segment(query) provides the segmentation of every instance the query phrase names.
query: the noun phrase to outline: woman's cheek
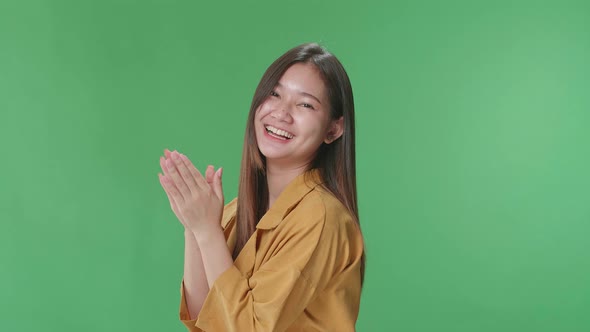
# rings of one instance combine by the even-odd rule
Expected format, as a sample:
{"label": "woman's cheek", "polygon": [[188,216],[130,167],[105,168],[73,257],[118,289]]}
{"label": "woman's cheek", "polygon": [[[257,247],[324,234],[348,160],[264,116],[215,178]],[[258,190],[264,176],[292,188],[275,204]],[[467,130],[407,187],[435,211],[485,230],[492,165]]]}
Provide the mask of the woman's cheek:
{"label": "woman's cheek", "polygon": [[261,104],[256,112],[257,112],[259,118],[261,118],[268,114],[272,108],[271,102],[267,101],[262,104]]}

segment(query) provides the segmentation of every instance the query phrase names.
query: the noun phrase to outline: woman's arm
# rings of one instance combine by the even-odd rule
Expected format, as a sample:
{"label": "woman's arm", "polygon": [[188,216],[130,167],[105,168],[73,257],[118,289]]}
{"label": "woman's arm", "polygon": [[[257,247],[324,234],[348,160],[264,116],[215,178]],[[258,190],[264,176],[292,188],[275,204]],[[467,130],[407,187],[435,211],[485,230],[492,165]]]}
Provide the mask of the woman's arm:
{"label": "woman's arm", "polygon": [[184,235],[185,241],[184,267],[183,284],[183,289],[187,307],[190,315],[189,320],[196,319],[200,311],[204,301],[209,291],[209,287],[206,276],[200,249],[196,240],[191,230],[185,229]]}
{"label": "woman's arm", "polygon": [[[183,281],[182,286],[183,306],[186,306],[184,312],[180,315],[182,320],[187,321],[196,319],[200,311],[204,301],[209,291],[208,285],[200,250],[192,231],[189,229],[187,224],[175,201],[172,197],[164,175],[159,175],[160,181],[168,196],[173,211],[185,229],[184,234],[185,244]],[[163,173],[168,175],[168,169],[165,162],[172,157],[171,152],[165,149],[165,158],[160,158],[160,163]]]}
{"label": "woman's arm", "polygon": [[[169,196],[174,208],[182,218],[183,225],[190,233],[194,234],[194,238],[197,243],[195,246],[203,250],[199,264],[200,271],[204,269],[208,284],[212,285],[219,276],[234,264],[220,223],[222,215],[224,199],[221,180],[222,172],[221,168],[215,171],[213,166],[208,165],[204,178],[186,156],[175,151],[169,154],[170,158],[161,161],[162,167],[166,174],[161,181]],[[192,257],[195,253],[190,251],[184,256]]]}
{"label": "woman's arm", "polygon": [[204,268],[206,275],[206,280],[208,283],[208,290],[222,273],[229,269],[233,264],[233,260],[225,239],[222,228],[220,226],[209,231],[195,234],[195,238],[198,244],[197,246],[201,248],[202,258],[202,265]]}

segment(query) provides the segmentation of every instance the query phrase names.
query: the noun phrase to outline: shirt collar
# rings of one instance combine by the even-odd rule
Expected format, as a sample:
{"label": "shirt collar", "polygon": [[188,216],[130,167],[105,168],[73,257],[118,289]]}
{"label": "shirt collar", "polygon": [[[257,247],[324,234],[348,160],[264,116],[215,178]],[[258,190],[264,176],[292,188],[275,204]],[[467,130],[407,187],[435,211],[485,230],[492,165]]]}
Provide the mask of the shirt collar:
{"label": "shirt collar", "polygon": [[319,171],[318,169],[313,169],[301,174],[291,181],[281,193],[274,203],[257,224],[256,228],[266,230],[276,228],[278,225],[295,206],[302,200],[304,196],[311,192],[314,188],[322,183]]}

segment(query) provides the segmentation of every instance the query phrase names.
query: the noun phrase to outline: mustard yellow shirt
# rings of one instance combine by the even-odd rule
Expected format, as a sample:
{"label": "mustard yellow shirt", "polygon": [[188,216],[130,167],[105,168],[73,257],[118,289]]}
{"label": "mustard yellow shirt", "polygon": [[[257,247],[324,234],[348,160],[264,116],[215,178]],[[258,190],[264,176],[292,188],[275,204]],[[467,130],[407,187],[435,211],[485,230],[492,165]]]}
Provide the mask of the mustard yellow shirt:
{"label": "mustard yellow shirt", "polygon": [[[301,175],[292,181],[258,223],[255,231],[236,259],[233,266],[219,276],[210,290],[197,319],[190,320],[182,285],[181,292],[180,319],[190,331],[210,331],[214,332],[233,331],[354,331],[359,309],[361,286],[360,262],[363,251],[363,241],[359,228],[346,208],[330,193],[320,186],[319,172],[313,171]],[[235,199],[224,207],[222,225],[230,252],[235,247],[235,218],[237,203]]]}

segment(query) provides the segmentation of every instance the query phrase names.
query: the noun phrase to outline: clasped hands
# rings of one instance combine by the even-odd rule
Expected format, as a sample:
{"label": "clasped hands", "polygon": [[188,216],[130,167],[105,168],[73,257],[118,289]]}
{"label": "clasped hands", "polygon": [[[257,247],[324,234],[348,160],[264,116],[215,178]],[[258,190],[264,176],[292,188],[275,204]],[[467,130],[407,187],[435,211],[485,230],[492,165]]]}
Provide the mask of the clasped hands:
{"label": "clasped hands", "polygon": [[164,157],[160,157],[160,164],[163,174],[158,174],[160,182],[168,197],[172,210],[187,231],[191,231],[196,236],[206,236],[211,232],[221,229],[220,223],[223,211],[224,201],[222,186],[222,167],[216,171],[212,165],[207,166],[205,178],[186,156],[175,151],[171,152],[166,149]]}

